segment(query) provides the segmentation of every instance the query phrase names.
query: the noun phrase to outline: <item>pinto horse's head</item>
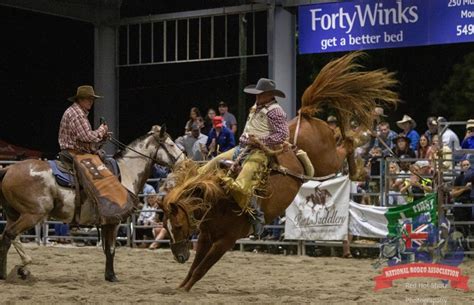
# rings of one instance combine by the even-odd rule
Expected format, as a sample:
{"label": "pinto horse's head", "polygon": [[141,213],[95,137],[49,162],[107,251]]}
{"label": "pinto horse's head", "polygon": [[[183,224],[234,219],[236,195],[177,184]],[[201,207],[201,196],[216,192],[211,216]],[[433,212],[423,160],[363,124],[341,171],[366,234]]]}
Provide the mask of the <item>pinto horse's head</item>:
{"label": "pinto horse's head", "polygon": [[166,131],[166,126],[164,123],[161,127],[157,125],[153,126],[148,134],[153,136],[153,137],[159,145],[156,157],[156,159],[162,161],[170,166],[184,160],[185,156],[183,152],[174,143],[169,135]]}
{"label": "pinto horse's head", "polygon": [[190,256],[190,248],[191,244],[189,240],[193,230],[191,220],[187,210],[183,206],[176,203],[169,203],[166,208],[163,209],[166,215],[166,226],[171,238],[170,246],[175,259],[177,262],[182,263],[186,262]]}

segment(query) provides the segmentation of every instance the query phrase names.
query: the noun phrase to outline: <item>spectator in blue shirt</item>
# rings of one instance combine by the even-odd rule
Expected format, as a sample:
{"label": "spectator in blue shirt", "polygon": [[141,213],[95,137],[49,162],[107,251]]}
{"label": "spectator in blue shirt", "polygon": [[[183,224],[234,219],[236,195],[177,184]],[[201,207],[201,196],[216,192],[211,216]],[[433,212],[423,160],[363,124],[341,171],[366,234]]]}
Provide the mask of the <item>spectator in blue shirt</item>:
{"label": "spectator in blue shirt", "polygon": [[461,145],[462,149],[474,149],[474,119],[471,119],[467,121],[466,128],[466,134],[463,141]]}
{"label": "spectator in blue shirt", "polygon": [[223,125],[223,116],[216,116],[213,120],[213,128],[209,133],[206,145],[210,156],[215,157],[216,155],[229,150],[235,146],[235,140],[234,135],[231,130]]}
{"label": "spectator in blue shirt", "polygon": [[416,127],[416,122],[409,116],[405,114],[402,119],[402,120],[396,122],[397,126],[401,129],[403,130],[403,135],[410,139],[410,148],[414,151],[416,151],[418,142],[420,137],[418,133],[414,128]]}

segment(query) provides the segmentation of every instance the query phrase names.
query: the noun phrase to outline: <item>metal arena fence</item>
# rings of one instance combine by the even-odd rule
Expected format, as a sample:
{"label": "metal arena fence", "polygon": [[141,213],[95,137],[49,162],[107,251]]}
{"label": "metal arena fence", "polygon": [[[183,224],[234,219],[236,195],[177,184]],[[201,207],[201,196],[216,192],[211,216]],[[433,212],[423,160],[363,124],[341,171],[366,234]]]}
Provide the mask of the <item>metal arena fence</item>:
{"label": "metal arena fence", "polygon": [[[381,158],[379,164],[379,175],[372,175],[367,181],[358,183],[367,186],[351,193],[351,198],[358,202],[362,198],[369,199],[369,203],[378,206],[395,206],[390,204],[390,197],[406,196],[406,194],[390,192],[388,185],[389,179],[408,179],[411,174],[392,174],[388,172],[390,162],[401,162],[395,158]],[[335,249],[342,246],[342,241],[321,241],[287,240],[280,238],[276,240],[253,240],[249,238],[239,239],[236,243],[241,251],[245,251],[246,247],[250,248],[270,246],[281,247],[283,254],[288,254],[306,255],[309,247],[329,247],[331,255],[335,255]],[[66,236],[55,235],[52,226],[63,223],[56,221],[46,221],[34,228],[35,233],[21,235],[22,239],[32,240],[39,245],[46,245],[60,239],[86,243],[90,242],[98,243],[98,233],[96,228],[90,228],[76,232],[71,232]],[[148,233],[158,225],[141,224],[137,221],[141,212],[150,212],[161,213],[161,209],[151,209],[137,212],[131,215],[128,220],[120,225],[117,240],[121,245],[133,247],[154,242],[169,245],[169,239],[155,240],[152,235],[150,239],[139,239],[136,231],[148,229]],[[455,177],[460,174],[460,169],[456,165],[455,160],[459,160],[458,155],[474,154],[474,150],[454,151],[451,159],[439,159],[440,162],[452,162],[452,167],[442,171],[442,190],[438,189],[438,183],[433,183],[433,192],[441,191],[448,194],[452,187],[452,183]],[[474,209],[474,203],[460,203],[453,201],[449,201],[449,196],[444,196],[445,200],[438,203],[441,207],[453,226],[474,226],[474,221],[457,221],[453,220],[452,208],[460,207],[470,207]],[[380,248],[379,239],[370,238],[368,243],[362,243],[358,240],[350,243],[350,248]],[[265,225],[265,229],[271,230],[276,229],[281,231],[281,236],[284,237],[284,224],[273,225]],[[403,159],[403,162],[413,163],[424,159]],[[474,244],[474,236],[466,236],[466,241]],[[16,162],[8,161],[0,161],[0,165],[8,165]],[[421,177],[431,179],[435,182],[435,174]],[[2,226],[7,222],[0,219],[0,231],[4,231]],[[474,251],[465,251],[464,255],[473,255]],[[149,179],[148,182],[155,182],[161,179]],[[143,198],[150,195],[139,194],[139,197]],[[192,239],[195,243],[198,239]]]}

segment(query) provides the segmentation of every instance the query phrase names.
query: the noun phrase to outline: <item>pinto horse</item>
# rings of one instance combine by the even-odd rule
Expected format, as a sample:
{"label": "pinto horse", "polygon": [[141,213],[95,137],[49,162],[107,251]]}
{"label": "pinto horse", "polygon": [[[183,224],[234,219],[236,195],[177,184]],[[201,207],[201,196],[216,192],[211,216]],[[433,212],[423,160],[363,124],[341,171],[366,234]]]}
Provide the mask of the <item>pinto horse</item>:
{"label": "pinto horse", "polygon": [[[18,235],[50,217],[68,223],[73,220],[75,209],[75,190],[58,185],[52,174],[52,170],[48,162],[37,160],[25,160],[3,169],[0,178],[0,199],[7,216],[7,223],[0,240],[0,279],[5,279],[7,274],[7,254],[11,244]],[[156,125],[145,135],[135,140],[123,150],[114,156],[121,173],[121,182],[124,187],[136,195],[141,192],[146,181],[150,176],[154,163],[159,163],[171,167],[175,162],[184,160],[184,156],[165,131],[165,127],[161,128]],[[115,241],[119,224],[102,224],[102,246],[106,257],[105,280],[113,282],[117,281],[114,269]],[[22,244],[14,243],[16,249]]]}
{"label": "pinto horse", "polygon": [[[319,177],[334,174],[342,168],[344,160],[348,161],[350,176],[353,178],[359,174],[353,155],[354,144],[357,139],[348,134],[350,120],[356,117],[362,126],[372,128],[372,110],[377,106],[376,102],[394,106],[398,101],[398,96],[391,88],[398,83],[394,78],[394,74],[383,70],[359,72],[360,65],[355,62],[363,53],[355,52],[331,62],[324,67],[314,81],[306,90],[302,98],[302,106],[297,117],[289,122],[290,141],[306,152],[315,170],[315,176]],[[165,196],[162,207],[167,217],[167,226],[172,240],[171,249],[176,260],[183,264],[189,257],[189,236],[196,227],[200,231],[195,258],[187,275],[179,287],[189,291],[227,251],[233,247],[237,239],[248,236],[250,227],[248,216],[239,212],[238,205],[226,192],[219,178],[219,168],[205,173],[198,173],[197,167],[187,162],[183,165],[178,165],[173,175],[176,186]],[[267,180],[267,196],[262,199],[260,204],[267,223],[283,213],[292,201],[304,181],[296,175],[286,175],[282,172],[272,171]],[[323,121],[312,116],[324,106],[333,107],[341,124],[342,144],[337,147],[334,131]],[[281,155],[278,161],[287,168],[287,172],[302,173],[303,167],[293,153]]]}

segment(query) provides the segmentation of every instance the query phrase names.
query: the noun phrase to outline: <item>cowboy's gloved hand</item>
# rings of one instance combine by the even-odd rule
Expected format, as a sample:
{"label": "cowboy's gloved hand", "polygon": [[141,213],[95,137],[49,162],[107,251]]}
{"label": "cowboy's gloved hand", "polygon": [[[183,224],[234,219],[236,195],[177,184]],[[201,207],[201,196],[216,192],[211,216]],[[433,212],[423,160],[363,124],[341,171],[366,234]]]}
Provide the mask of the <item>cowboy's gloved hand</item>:
{"label": "cowboy's gloved hand", "polygon": [[251,147],[259,148],[261,145],[261,143],[255,135],[249,135],[248,137],[248,141],[247,145]]}

